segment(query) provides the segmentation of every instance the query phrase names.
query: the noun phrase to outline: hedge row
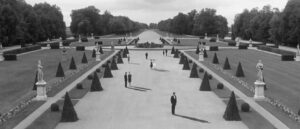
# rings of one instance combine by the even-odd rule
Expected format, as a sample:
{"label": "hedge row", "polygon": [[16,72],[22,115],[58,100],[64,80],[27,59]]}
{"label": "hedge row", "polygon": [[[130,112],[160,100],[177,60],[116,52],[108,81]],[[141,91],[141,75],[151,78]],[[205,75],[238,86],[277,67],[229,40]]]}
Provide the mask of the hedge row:
{"label": "hedge row", "polygon": [[218,46],[210,46],[209,49],[211,51],[218,51]]}
{"label": "hedge row", "polygon": [[141,48],[161,48],[165,45],[161,44],[150,43],[146,42],[148,43],[137,44],[136,47]]}
{"label": "hedge row", "polygon": [[259,45],[257,48],[261,50],[267,51],[279,54],[281,54],[281,60],[284,61],[294,61],[295,53],[290,51],[283,50],[273,47],[266,46],[262,45]]}
{"label": "hedge row", "polygon": [[238,47],[238,49],[248,49],[248,46],[250,45],[246,44],[240,44]]}
{"label": "hedge row", "polygon": [[51,49],[60,49],[60,43],[58,42],[54,42],[56,43],[51,43],[50,46]]}
{"label": "hedge row", "polygon": [[78,39],[66,39],[68,40],[64,40],[62,44],[64,46],[70,46],[71,43],[74,42],[78,41]]}
{"label": "hedge row", "polygon": [[85,46],[76,46],[76,51],[85,51]]}
{"label": "hedge row", "polygon": [[30,46],[17,49],[7,51],[3,52],[3,55],[10,54],[19,54],[27,52],[41,49],[41,46],[39,45],[34,45]]}

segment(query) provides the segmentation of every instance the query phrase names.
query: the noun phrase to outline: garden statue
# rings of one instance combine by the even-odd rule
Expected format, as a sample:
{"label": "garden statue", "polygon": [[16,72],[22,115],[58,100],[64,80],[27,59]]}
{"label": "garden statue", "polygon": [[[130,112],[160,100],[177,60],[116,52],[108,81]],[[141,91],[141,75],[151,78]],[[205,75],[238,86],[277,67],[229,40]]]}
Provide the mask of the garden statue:
{"label": "garden statue", "polygon": [[258,71],[257,77],[258,77],[257,81],[262,82],[264,82],[263,75],[263,65],[261,60],[259,60],[259,61],[256,66],[256,67]]}
{"label": "garden statue", "polygon": [[114,50],[114,42],[112,40],[111,45],[111,50],[115,51]]}
{"label": "garden statue", "polygon": [[208,39],[207,34],[206,32],[205,35],[205,39]]}
{"label": "garden statue", "polygon": [[217,33],[217,39],[216,39],[218,43],[219,41],[219,35]]}
{"label": "garden statue", "polygon": [[251,42],[253,42],[251,38],[250,38],[249,42],[249,46],[252,47],[253,45],[253,43]]}
{"label": "garden statue", "polygon": [[300,55],[299,44],[297,44],[297,55],[299,56]]}
{"label": "garden statue", "polygon": [[41,64],[41,60],[39,60],[38,63],[38,68],[37,72],[38,70],[38,74],[37,78],[38,82],[44,82],[43,77],[43,71],[42,70],[43,66]]}

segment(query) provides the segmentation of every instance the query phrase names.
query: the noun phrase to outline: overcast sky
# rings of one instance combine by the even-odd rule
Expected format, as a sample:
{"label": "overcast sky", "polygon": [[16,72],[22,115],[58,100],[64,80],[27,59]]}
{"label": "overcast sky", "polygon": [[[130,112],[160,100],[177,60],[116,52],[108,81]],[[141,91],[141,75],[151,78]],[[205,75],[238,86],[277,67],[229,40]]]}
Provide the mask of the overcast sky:
{"label": "overcast sky", "polygon": [[135,21],[149,24],[153,22],[156,23],[162,20],[174,17],[176,15],[180,12],[186,13],[192,11],[190,10],[195,9],[198,11],[204,8],[213,8],[217,10],[217,14],[221,15],[227,18],[229,24],[227,25],[230,26],[233,22],[234,18],[237,13],[241,13],[245,8],[250,9],[256,7],[261,8],[265,5],[270,5],[273,7],[279,8],[281,10],[284,8],[288,0],[26,0],[26,2],[32,5],[36,3],[46,2],[52,4],[59,6],[64,16],[64,20],[69,27],[71,20],[70,15],[72,10],[77,9],[83,8],[88,6],[93,5],[100,10],[100,13],[102,13],[106,10],[110,11],[114,15],[119,15],[126,16]]}

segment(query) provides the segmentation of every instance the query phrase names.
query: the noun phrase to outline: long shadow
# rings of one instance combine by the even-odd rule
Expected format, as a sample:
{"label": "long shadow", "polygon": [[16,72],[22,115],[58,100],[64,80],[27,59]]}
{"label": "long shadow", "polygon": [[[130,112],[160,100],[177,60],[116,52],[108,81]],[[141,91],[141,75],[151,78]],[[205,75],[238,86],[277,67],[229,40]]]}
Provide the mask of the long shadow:
{"label": "long shadow", "polygon": [[211,123],[205,120],[202,120],[197,118],[186,116],[177,114],[173,114],[176,116],[187,119],[199,122],[204,123]]}
{"label": "long shadow", "polygon": [[145,92],[149,90],[151,90],[151,89],[140,87],[135,86],[131,86],[126,88],[139,91]]}
{"label": "long shadow", "polygon": [[159,72],[169,72],[169,70],[162,69],[154,68],[152,69]]}
{"label": "long shadow", "polygon": [[136,65],[140,65],[140,63],[135,63],[131,62],[128,64]]}

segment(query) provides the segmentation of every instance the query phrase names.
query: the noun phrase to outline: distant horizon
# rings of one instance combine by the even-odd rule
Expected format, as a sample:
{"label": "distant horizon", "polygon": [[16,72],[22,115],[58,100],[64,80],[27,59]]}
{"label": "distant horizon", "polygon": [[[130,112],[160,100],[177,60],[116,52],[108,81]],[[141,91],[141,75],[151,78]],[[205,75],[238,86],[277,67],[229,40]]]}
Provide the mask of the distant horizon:
{"label": "distant horizon", "polygon": [[142,0],[138,1],[132,0],[100,0],[102,1],[92,0],[87,1],[79,0],[30,0],[24,0],[29,4],[33,6],[34,4],[46,2],[52,5],[56,5],[60,8],[64,18],[67,27],[70,27],[71,19],[70,15],[72,11],[90,6],[94,6],[100,10],[100,14],[103,14],[107,9],[110,13],[115,16],[125,16],[136,22],[144,23],[148,25],[151,23],[157,23],[162,20],[166,20],[175,16],[180,12],[186,14],[192,10],[197,9],[195,10],[200,11],[204,8],[212,8],[217,10],[217,15],[221,15],[226,18],[229,26],[233,25],[235,15],[243,12],[244,8],[250,10],[257,7],[260,9],[266,5],[271,5],[272,8],[277,8],[281,11],[283,10],[288,0],[213,0],[203,0],[199,1],[195,0],[189,0],[189,2],[177,0]]}

